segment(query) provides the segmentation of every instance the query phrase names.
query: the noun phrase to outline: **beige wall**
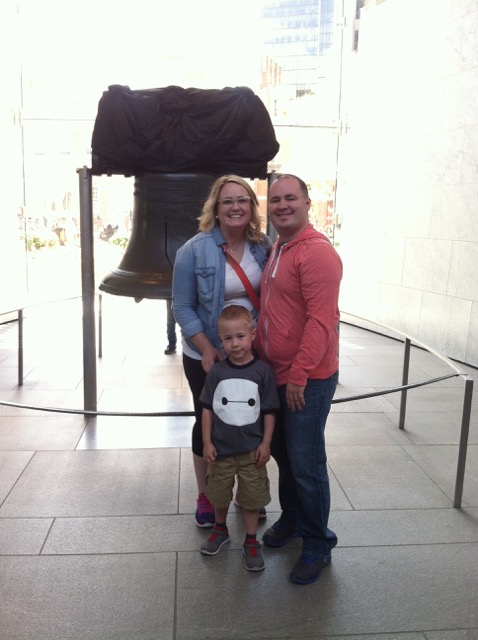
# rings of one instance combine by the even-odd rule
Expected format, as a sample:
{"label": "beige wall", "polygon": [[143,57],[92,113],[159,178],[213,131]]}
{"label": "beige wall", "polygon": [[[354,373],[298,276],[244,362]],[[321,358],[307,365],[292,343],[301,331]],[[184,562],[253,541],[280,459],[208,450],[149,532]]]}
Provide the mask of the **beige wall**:
{"label": "beige wall", "polygon": [[341,300],[341,309],[400,329],[449,357],[478,366],[478,2],[470,0],[389,0],[363,10],[360,22],[359,49],[346,69],[345,114],[349,131],[342,137],[337,198],[337,214],[342,217],[340,252],[344,261],[345,271]]}

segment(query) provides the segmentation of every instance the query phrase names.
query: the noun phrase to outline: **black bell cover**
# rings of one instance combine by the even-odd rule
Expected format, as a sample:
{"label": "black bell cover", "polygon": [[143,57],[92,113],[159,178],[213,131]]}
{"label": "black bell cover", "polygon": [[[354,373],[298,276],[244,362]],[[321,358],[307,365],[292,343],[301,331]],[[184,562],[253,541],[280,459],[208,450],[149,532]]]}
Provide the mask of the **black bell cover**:
{"label": "black bell cover", "polygon": [[258,96],[248,87],[228,87],[221,89],[201,89],[172,86],[157,89],[131,90],[128,86],[112,85],[103,94],[99,102],[92,138],[92,174],[97,175],[107,174],[138,175],[145,173],[191,173],[198,172],[218,175],[234,173],[243,177],[265,179],[267,175],[267,163],[275,157],[279,147],[268,111]]}

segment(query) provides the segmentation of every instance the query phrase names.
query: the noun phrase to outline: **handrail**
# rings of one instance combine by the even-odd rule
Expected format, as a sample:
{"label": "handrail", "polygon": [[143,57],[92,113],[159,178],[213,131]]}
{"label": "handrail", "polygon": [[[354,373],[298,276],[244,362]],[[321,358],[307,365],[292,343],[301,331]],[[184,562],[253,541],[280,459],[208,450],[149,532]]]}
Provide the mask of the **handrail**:
{"label": "handrail", "polygon": [[461,508],[466,458],[468,443],[471,414],[472,399],[473,393],[473,379],[466,379],[467,374],[461,372],[451,361],[423,343],[399,330],[379,322],[373,321],[354,314],[343,312],[347,315],[363,322],[381,327],[390,332],[400,335],[404,340],[405,346],[402,382],[404,383],[401,388],[402,392],[400,406],[399,428],[404,430],[407,395],[407,389],[411,387],[405,383],[409,381],[408,379],[410,356],[410,347],[413,341],[416,345],[430,353],[453,369],[456,373],[453,375],[462,376],[465,382],[461,427],[453,506],[456,508]]}
{"label": "handrail", "polygon": [[449,359],[443,356],[424,343],[421,342],[415,338],[397,329],[382,323],[359,316],[345,311],[341,311],[341,316],[346,315],[357,319],[358,320],[381,327],[391,332],[399,335],[405,339],[409,339],[413,344],[427,351],[447,364],[459,374],[462,375],[467,375],[466,373],[462,373]]}

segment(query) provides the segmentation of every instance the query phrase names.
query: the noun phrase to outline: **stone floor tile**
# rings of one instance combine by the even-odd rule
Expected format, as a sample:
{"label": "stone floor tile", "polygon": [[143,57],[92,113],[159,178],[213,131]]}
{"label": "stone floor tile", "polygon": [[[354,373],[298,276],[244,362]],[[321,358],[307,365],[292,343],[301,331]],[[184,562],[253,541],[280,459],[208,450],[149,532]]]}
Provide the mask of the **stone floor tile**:
{"label": "stone floor tile", "polygon": [[51,518],[34,519],[36,518],[18,519],[0,518],[0,555],[35,555],[40,553],[53,522]]}
{"label": "stone floor tile", "polygon": [[179,449],[141,449],[136,450],[37,452],[0,508],[0,517],[66,517],[120,515],[143,515],[176,514],[179,490],[177,469]]}
{"label": "stone floor tile", "polygon": [[64,640],[69,637],[78,640],[152,640],[174,640],[174,618],[176,557],[175,553],[131,554],[97,556],[48,556],[0,557],[0,574],[5,577],[0,582],[0,618],[2,622],[2,640]]}

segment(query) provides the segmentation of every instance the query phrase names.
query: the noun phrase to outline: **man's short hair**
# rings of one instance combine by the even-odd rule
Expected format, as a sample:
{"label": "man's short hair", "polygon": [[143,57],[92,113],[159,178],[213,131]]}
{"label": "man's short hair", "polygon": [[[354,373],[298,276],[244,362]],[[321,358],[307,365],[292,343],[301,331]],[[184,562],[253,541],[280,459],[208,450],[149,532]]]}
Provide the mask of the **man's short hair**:
{"label": "man's short hair", "polygon": [[297,176],[293,174],[275,174],[273,177],[272,183],[276,181],[281,179],[288,178],[295,179],[299,184],[301,190],[305,198],[307,199],[309,198],[308,187],[306,183],[300,178]]}

